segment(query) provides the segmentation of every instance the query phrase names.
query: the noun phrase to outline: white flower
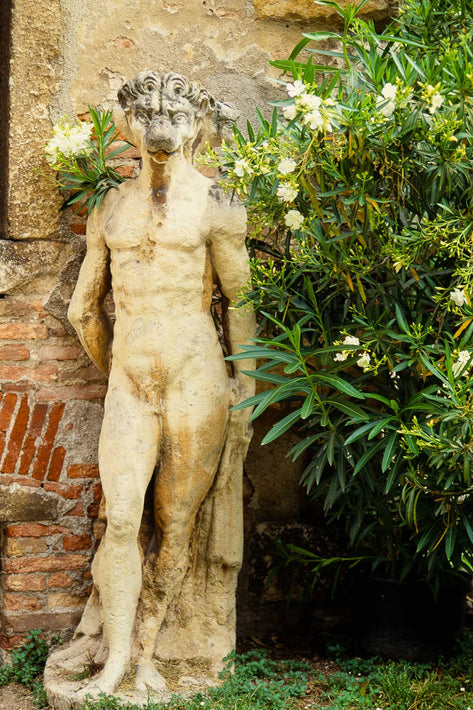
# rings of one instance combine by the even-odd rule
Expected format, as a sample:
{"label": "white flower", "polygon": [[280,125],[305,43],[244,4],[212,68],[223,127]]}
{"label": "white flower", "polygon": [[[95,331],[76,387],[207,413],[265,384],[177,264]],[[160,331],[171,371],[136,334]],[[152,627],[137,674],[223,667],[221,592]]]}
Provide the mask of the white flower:
{"label": "white flower", "polygon": [[384,98],[392,100],[395,99],[397,92],[397,87],[391,83],[389,82],[383,86],[381,93]]}
{"label": "white flower", "polygon": [[281,160],[278,166],[278,170],[280,174],[284,175],[292,173],[296,169],[297,164],[294,160],[285,158],[286,159]]}
{"label": "white flower", "polygon": [[298,194],[298,189],[289,183],[282,183],[277,187],[276,193],[280,201],[285,202],[291,202],[295,199]]}
{"label": "white flower", "polygon": [[291,229],[296,230],[300,228],[304,220],[303,216],[298,210],[292,209],[286,213],[284,220],[286,225]]}
{"label": "white flower", "polygon": [[284,117],[288,120],[293,120],[296,116],[297,112],[297,108],[295,104],[290,104],[292,105],[285,106],[283,109],[283,113]]}
{"label": "white flower", "polygon": [[319,96],[312,94],[302,93],[297,99],[297,103],[310,110],[319,109],[322,102],[322,100]]}
{"label": "white flower", "polygon": [[457,361],[452,364],[452,372],[454,377],[463,376],[467,375],[467,365],[471,358],[470,352],[468,350],[464,350],[459,352],[458,356]]}
{"label": "white flower", "polygon": [[347,335],[342,342],[346,345],[353,345],[358,346],[361,344],[360,343],[359,339],[355,336],[353,336]]}
{"label": "white flower", "polygon": [[339,361],[341,362],[346,360],[349,354],[349,351],[343,351],[335,354],[334,359],[335,361]]}
{"label": "white flower", "polygon": [[246,173],[246,175],[251,175],[253,171],[248,164],[246,160],[242,159],[238,159],[240,160],[235,161],[234,172],[238,177],[244,177]]}
{"label": "white flower", "polygon": [[364,352],[360,358],[356,361],[356,364],[360,367],[366,372],[369,368],[371,357],[368,352]]}
{"label": "white flower", "polygon": [[304,116],[304,123],[309,126],[311,130],[316,130],[323,127],[325,122],[319,110],[315,109]]}
{"label": "white flower", "polygon": [[64,118],[53,127],[53,136],[47,144],[45,148],[45,155],[47,160],[50,164],[59,163],[65,158],[69,158],[75,155],[88,155],[93,149],[90,140],[92,129],[92,124],[87,122],[72,123],[69,118]]}
{"label": "white flower", "polygon": [[293,83],[288,83],[286,86],[286,90],[289,96],[293,98],[303,93],[305,89],[305,84],[301,80],[297,80]]}
{"label": "white flower", "polygon": [[384,117],[389,118],[394,112],[395,108],[395,104],[392,100],[386,101],[386,99],[380,96],[377,99],[377,108]]}
{"label": "white flower", "polygon": [[434,114],[438,108],[442,105],[444,101],[444,97],[440,94],[437,92],[438,93],[434,93],[431,97],[431,105],[429,108],[429,113]]}
{"label": "white flower", "polygon": [[460,307],[466,303],[467,303],[467,301],[464,289],[460,289],[456,288],[450,293],[450,300],[452,300],[455,304],[456,305]]}

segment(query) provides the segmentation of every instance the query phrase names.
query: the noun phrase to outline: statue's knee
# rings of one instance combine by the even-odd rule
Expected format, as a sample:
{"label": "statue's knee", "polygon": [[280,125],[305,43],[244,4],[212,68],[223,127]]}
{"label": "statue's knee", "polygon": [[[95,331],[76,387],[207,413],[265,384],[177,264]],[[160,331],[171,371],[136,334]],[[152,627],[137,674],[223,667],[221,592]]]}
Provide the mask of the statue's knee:
{"label": "statue's knee", "polygon": [[113,541],[119,543],[131,542],[136,540],[139,532],[141,517],[141,512],[130,506],[121,507],[107,506],[107,529],[106,534],[109,541]]}

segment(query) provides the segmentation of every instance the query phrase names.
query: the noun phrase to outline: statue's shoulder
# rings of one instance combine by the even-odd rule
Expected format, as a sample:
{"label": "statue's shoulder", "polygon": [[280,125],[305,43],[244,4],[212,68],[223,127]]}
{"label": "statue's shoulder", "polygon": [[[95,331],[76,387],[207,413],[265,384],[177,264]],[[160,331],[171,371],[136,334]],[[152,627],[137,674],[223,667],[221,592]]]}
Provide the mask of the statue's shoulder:
{"label": "statue's shoulder", "polygon": [[210,231],[215,235],[246,235],[246,210],[243,204],[236,195],[223,189],[219,181],[215,180],[209,185],[208,194],[208,214]]}

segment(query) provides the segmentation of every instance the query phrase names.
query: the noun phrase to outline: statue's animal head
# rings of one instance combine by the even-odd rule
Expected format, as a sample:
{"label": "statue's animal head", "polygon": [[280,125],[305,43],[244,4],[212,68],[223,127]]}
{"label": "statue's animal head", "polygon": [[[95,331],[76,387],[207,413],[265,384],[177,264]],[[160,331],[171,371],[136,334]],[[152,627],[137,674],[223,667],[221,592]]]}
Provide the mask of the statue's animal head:
{"label": "statue's animal head", "polygon": [[207,141],[213,146],[220,144],[223,138],[230,140],[232,136],[232,127],[238,117],[238,111],[229,104],[216,100],[202,87],[196,82],[190,82],[183,75],[172,72],[161,75],[154,71],[146,70],[124,84],[118,92],[118,99],[126,120],[126,124],[116,115],[116,123],[129,140],[145,151],[154,155],[160,153],[164,158],[182,149],[185,154],[190,156]]}

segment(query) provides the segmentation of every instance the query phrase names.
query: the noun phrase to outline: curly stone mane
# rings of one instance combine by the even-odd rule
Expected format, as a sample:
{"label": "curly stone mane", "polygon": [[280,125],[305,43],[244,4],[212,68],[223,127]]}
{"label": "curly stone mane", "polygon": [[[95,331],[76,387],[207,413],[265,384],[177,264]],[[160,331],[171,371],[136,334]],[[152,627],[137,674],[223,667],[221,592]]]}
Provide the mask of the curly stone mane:
{"label": "curly stone mane", "polygon": [[147,70],[140,73],[133,79],[126,82],[118,92],[118,99],[123,110],[127,112],[138,102],[144,105],[151,105],[162,96],[166,100],[175,102],[186,98],[196,109],[196,117],[203,117],[208,111],[210,100],[208,92],[196,82],[189,82],[183,75],[171,72],[161,76],[156,72]]}

